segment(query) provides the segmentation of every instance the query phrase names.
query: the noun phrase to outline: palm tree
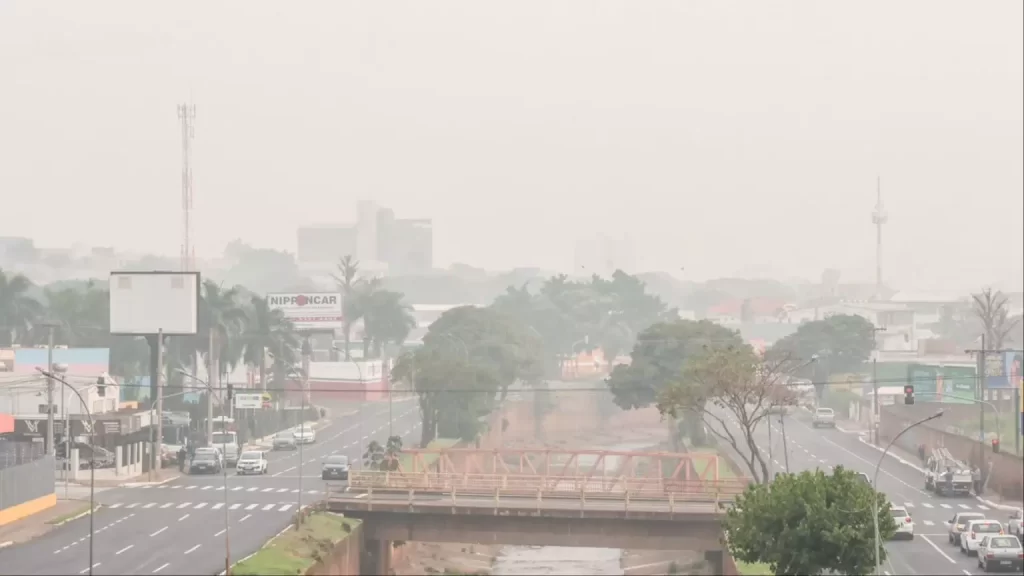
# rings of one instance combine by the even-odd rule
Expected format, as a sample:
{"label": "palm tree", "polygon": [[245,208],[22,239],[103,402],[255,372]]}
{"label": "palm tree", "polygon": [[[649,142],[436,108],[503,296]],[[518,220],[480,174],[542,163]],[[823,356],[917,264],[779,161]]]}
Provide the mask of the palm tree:
{"label": "palm tree", "polygon": [[359,306],[364,322],[364,340],[363,344],[364,358],[368,358],[372,348],[373,355],[379,357],[384,346],[389,343],[400,344],[405,341],[411,331],[417,324],[412,312],[412,307],[403,302],[404,295],[398,292],[379,289],[379,280],[375,279],[362,284],[360,292]]}
{"label": "palm tree", "polygon": [[267,390],[266,369],[266,354],[268,350],[273,351],[275,362],[278,358],[293,365],[296,360],[296,350],[299,345],[299,340],[290,321],[284,317],[280,310],[270,308],[265,298],[253,296],[247,311],[248,317],[245,330],[242,334],[240,341],[243,348],[242,359],[249,366],[258,367],[260,384],[263,390]]}
{"label": "palm tree", "polygon": [[351,329],[354,322],[359,318],[356,292],[358,283],[357,279],[359,264],[351,255],[346,255],[339,262],[338,266],[339,275],[333,276],[343,296],[343,332],[345,361],[351,361],[350,350]]}
{"label": "palm tree", "polygon": [[197,343],[197,348],[204,351],[208,367],[208,376],[211,387],[219,387],[221,376],[221,365],[223,360],[225,366],[238,362],[242,352],[232,343],[244,332],[247,316],[245,311],[238,301],[238,287],[225,290],[213,280],[206,280],[203,284],[203,291],[199,307],[199,324],[202,341]]}
{"label": "palm tree", "polygon": [[21,274],[6,274],[0,268],[0,346],[9,346],[20,340],[28,337],[33,323],[40,317],[43,311],[42,305],[27,294],[34,284]]}

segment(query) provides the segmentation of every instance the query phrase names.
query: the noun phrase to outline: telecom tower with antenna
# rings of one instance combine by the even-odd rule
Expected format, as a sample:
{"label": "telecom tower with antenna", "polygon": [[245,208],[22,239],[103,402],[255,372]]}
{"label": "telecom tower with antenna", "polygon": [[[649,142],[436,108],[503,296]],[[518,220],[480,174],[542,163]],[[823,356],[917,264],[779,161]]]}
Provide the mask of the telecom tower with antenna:
{"label": "telecom tower with antenna", "polygon": [[183,219],[183,240],[181,252],[181,265],[183,271],[195,271],[195,256],[192,220],[193,198],[193,183],[191,167],[191,142],[194,137],[194,124],[196,113],[195,106],[190,104],[182,104],[177,106],[177,114],[181,123],[182,153],[181,179]]}
{"label": "telecom tower with antenna", "polygon": [[882,200],[880,188],[880,176],[877,181],[876,192],[877,196],[875,208],[872,213],[872,221],[876,228],[876,299],[881,299],[883,292],[882,263],[882,231],[883,225],[887,223],[888,219]]}

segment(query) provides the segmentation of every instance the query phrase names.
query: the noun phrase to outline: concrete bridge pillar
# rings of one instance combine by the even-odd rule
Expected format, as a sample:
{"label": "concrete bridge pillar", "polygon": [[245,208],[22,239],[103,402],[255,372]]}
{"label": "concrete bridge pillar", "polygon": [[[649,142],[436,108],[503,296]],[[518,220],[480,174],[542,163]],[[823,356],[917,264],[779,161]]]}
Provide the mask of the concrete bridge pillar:
{"label": "concrete bridge pillar", "polygon": [[360,569],[360,574],[371,575],[382,575],[387,576],[393,573],[391,563],[392,542],[389,540],[367,540],[365,546],[364,552],[361,556]]}
{"label": "concrete bridge pillar", "polygon": [[709,574],[725,574],[724,567],[724,550],[706,550],[704,553],[704,559],[708,566]]}

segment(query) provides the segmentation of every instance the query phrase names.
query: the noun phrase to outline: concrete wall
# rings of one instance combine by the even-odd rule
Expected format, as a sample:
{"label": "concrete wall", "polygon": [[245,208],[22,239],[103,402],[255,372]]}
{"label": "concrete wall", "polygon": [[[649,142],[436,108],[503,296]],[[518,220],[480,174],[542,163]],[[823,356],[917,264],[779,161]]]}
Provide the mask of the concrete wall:
{"label": "concrete wall", "polygon": [[[1014,454],[993,453],[989,444],[933,427],[929,427],[928,423],[908,431],[897,441],[896,445],[916,455],[918,447],[923,444],[927,449],[940,446],[946,447],[955,457],[969,464],[977,464],[983,453],[986,466],[992,462],[992,470],[988,482],[988,492],[999,494],[1004,498],[1019,501],[1024,499],[1024,462]],[[879,437],[887,441],[909,424],[935,412],[938,407],[933,403],[909,405],[880,406],[880,420]],[[962,406],[954,405],[954,407],[968,410],[976,415],[979,408],[972,406]],[[944,404],[940,407],[948,411],[940,420],[946,419],[949,414],[949,405]]]}
{"label": "concrete wall", "polygon": [[0,526],[10,523],[56,505],[55,482],[55,463],[52,456],[43,456],[32,461],[18,464],[0,469]]}
{"label": "concrete wall", "polygon": [[355,526],[347,538],[337,543],[329,557],[315,565],[306,572],[307,575],[325,576],[338,575],[360,575],[360,565],[364,544],[362,524]]}

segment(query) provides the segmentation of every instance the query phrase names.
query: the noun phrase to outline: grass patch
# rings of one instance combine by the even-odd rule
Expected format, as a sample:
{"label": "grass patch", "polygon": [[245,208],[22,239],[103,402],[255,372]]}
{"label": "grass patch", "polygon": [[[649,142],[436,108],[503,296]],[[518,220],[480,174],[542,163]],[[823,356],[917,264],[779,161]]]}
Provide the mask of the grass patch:
{"label": "grass patch", "polygon": [[735,561],[738,573],[745,576],[761,576],[772,575],[773,573],[770,569],[768,564],[760,563],[751,563],[739,561]]}
{"label": "grass patch", "polygon": [[57,517],[46,522],[47,524],[54,525],[61,524],[90,511],[90,505],[87,504],[75,510]]}
{"label": "grass patch", "polygon": [[[442,438],[437,438],[429,443],[426,448],[429,449],[441,449],[453,447],[459,443],[460,439]],[[406,454],[400,454],[399,457],[400,470],[408,472],[413,471],[413,459],[412,455]],[[437,454],[428,454],[422,456],[422,461],[428,468],[434,465],[438,458]],[[423,470],[417,470],[419,473]]]}
{"label": "grass patch", "polygon": [[313,565],[327,557],[336,543],[347,537],[351,530],[358,525],[359,521],[328,513],[316,513],[309,515],[298,530],[292,529],[282,534],[252,556],[231,568],[231,573],[240,576],[253,576],[270,574],[281,575],[304,575]]}

